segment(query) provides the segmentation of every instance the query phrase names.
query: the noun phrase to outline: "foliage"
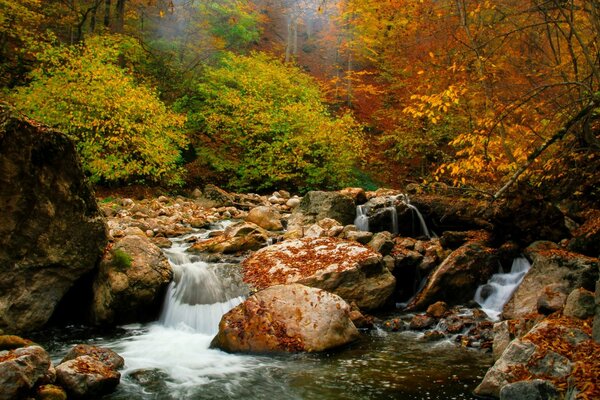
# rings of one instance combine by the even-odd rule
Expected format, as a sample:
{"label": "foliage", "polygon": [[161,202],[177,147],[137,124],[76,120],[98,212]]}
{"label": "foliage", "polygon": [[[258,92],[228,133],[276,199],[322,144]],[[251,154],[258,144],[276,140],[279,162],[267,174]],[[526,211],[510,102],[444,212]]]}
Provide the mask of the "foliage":
{"label": "foliage", "polygon": [[132,262],[132,257],[122,249],[115,249],[112,254],[112,262],[114,266],[121,270],[126,270],[131,268]]}
{"label": "foliage", "polygon": [[188,126],[193,130],[205,135],[204,143],[208,145],[199,151],[207,158],[214,169],[230,177],[229,187],[240,190],[263,190],[275,188],[285,188],[302,191],[318,188],[335,188],[349,184],[352,180],[351,171],[361,152],[362,145],[360,127],[348,113],[338,118],[331,117],[322,102],[319,88],[313,80],[297,68],[280,62],[264,54],[254,53],[249,56],[228,55],[219,67],[206,69],[204,78],[196,87],[194,93],[179,101],[179,109],[188,111]]}
{"label": "foliage", "polygon": [[84,45],[49,47],[37,57],[40,63],[31,75],[32,82],[29,86],[20,88],[12,97],[16,107],[31,117],[63,131],[75,140],[86,170],[94,181],[117,182],[145,181],[176,183],[180,181],[179,158],[179,149],[186,146],[186,139],[181,130],[185,118],[167,110],[152,89],[136,83],[130,73],[130,64],[139,50],[133,40],[118,36],[99,36],[90,38]]}

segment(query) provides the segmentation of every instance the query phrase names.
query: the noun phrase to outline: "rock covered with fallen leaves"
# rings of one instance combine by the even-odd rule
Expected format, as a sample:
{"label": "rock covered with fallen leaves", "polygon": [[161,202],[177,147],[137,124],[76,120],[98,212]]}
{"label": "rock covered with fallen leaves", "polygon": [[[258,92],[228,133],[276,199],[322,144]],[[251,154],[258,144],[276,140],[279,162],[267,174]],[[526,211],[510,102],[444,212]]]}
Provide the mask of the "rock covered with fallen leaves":
{"label": "rock covered with fallen leaves", "polygon": [[49,356],[45,350],[37,345],[33,345],[8,351],[0,351],[0,400],[8,400],[18,398],[32,389],[38,382],[44,378],[51,366],[51,361]]}
{"label": "rock covered with fallen leaves", "polygon": [[475,390],[476,395],[499,397],[501,388],[509,383],[541,379],[552,382],[557,389],[563,393],[569,388],[575,388],[578,394],[577,398],[586,399],[600,399],[600,383],[597,379],[600,375],[600,361],[597,356],[600,352],[600,345],[592,340],[591,319],[586,320],[574,319],[566,316],[552,315],[538,324],[520,339],[516,339],[511,342],[494,365],[486,374],[483,380]]}
{"label": "rock covered with fallen leaves", "polygon": [[382,256],[370,248],[357,243],[334,238],[305,238],[285,241],[259,250],[243,262],[244,281],[257,289],[261,289],[280,284],[300,283],[304,285],[323,289],[338,295],[349,303],[355,302],[360,309],[371,310],[379,308],[386,304],[395,289],[395,279],[383,263]]}
{"label": "rock covered with fallen leaves", "polygon": [[350,306],[340,297],[322,290],[297,284],[272,286],[255,294],[223,316],[219,325],[219,332],[212,342],[212,346],[230,352],[248,352],[257,353],[280,352],[317,352],[345,345],[357,339],[360,334],[350,319]]}

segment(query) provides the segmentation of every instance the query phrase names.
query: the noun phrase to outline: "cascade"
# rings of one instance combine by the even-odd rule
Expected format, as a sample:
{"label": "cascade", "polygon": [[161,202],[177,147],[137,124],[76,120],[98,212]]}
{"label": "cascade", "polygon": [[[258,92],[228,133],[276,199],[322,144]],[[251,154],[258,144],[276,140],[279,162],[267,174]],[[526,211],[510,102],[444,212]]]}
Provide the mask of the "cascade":
{"label": "cascade", "polygon": [[481,305],[482,309],[494,320],[498,320],[504,306],[508,301],[514,291],[520,284],[531,265],[525,257],[514,258],[510,271],[506,273],[502,271],[493,275],[487,283],[479,287],[475,294],[474,300]]}
{"label": "cascade", "polygon": [[363,231],[369,231],[369,222],[367,214],[368,210],[366,205],[358,205],[356,211],[356,217],[354,221],[354,225],[356,226],[358,230]]}

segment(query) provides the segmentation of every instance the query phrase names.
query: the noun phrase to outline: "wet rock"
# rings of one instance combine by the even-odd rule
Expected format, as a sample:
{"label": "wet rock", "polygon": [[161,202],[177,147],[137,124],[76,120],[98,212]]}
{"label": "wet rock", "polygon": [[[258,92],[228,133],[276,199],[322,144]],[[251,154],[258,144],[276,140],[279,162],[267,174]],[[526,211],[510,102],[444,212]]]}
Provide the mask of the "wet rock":
{"label": "wet rock", "polygon": [[568,296],[567,287],[563,284],[551,284],[545,286],[542,291],[537,300],[537,312],[548,315],[559,310],[563,309]]}
{"label": "wet rock", "polygon": [[395,318],[388,320],[384,321],[381,327],[385,330],[388,331],[394,332],[401,331],[405,331],[409,329],[409,324],[406,322],[402,320],[397,318]]}
{"label": "wet rock", "polygon": [[339,193],[333,192],[328,192],[314,191],[306,194],[303,198],[299,206],[295,208],[288,223],[290,231],[296,227],[300,227],[311,225],[325,218],[329,218],[337,220],[341,225],[347,225],[352,223],[355,217],[356,209],[354,201],[350,198]]}
{"label": "wet rock", "polygon": [[340,194],[347,196],[353,200],[356,205],[365,204],[363,203],[367,202],[367,198],[365,190],[361,188],[346,188],[339,191]]}
{"label": "wet rock", "polygon": [[253,223],[264,229],[271,231],[279,231],[283,230],[283,226],[281,222],[282,217],[280,213],[273,208],[265,206],[260,206],[254,208],[250,210],[246,218],[245,217],[246,222]]}
{"label": "wet rock", "polygon": [[247,222],[242,222],[237,224],[227,227],[222,235],[214,237],[205,241],[199,242],[191,246],[188,251],[197,253],[200,252],[221,253],[230,254],[257,250],[266,245],[269,237],[268,232],[262,228],[255,224]]}
{"label": "wet rock", "polygon": [[67,394],[65,390],[59,386],[51,384],[41,385],[36,389],[36,400],[67,400]]}
{"label": "wet rock", "polygon": [[203,193],[203,197],[213,202],[216,207],[220,207],[233,205],[234,201],[234,196],[222,189],[214,185],[210,184],[204,187]]}
{"label": "wet rock", "polygon": [[107,243],[107,235],[104,217],[97,204],[93,192],[83,171],[74,145],[65,135],[12,115],[6,108],[0,107],[0,328],[13,333],[25,332],[40,328],[49,320],[60,301],[81,277],[93,270]]}
{"label": "wet rock", "polygon": [[56,367],[57,379],[57,383],[64,387],[69,395],[78,398],[92,398],[107,394],[113,391],[119,383],[120,379],[120,373],[113,369],[108,367],[100,361],[89,356],[84,355],[60,364]]}
{"label": "wet rock", "polygon": [[149,238],[131,235],[118,240],[114,245],[111,251],[106,254],[100,266],[100,271],[94,282],[93,289],[92,317],[95,324],[112,324],[145,321],[154,319],[159,311],[165,289],[172,278],[172,268],[160,249],[150,242]]}
{"label": "wet rock", "polygon": [[500,400],[556,400],[560,399],[559,393],[554,385],[549,381],[538,379],[530,381],[521,381],[505,385],[500,389]]}
{"label": "wet rock", "polygon": [[427,315],[415,315],[411,320],[409,325],[410,329],[415,330],[423,330],[427,329],[431,327],[435,324],[435,319]]}
{"label": "wet rock", "polygon": [[254,353],[275,352],[317,352],[345,345],[357,339],[360,334],[350,319],[350,306],[341,298],[325,291],[297,284],[272,286],[253,295],[240,305],[224,315],[219,325],[219,332],[212,342],[213,346],[229,352],[250,352]]}
{"label": "wet rock", "polygon": [[595,308],[594,293],[591,292],[582,288],[574,290],[569,294],[563,312],[564,315],[580,319],[586,319],[595,315]]}
{"label": "wet rock", "polygon": [[368,242],[368,246],[384,256],[390,255],[393,249],[394,249],[395,243],[392,236],[390,232],[378,232],[372,236],[372,239]]}
{"label": "wet rock", "polygon": [[167,383],[169,382],[170,376],[162,370],[158,369],[140,369],[130,373],[129,377],[138,384],[150,392],[161,392],[168,389]]}
{"label": "wet rock", "polygon": [[29,340],[18,336],[12,335],[0,335],[0,351],[8,350],[12,350],[23,347],[32,346],[33,342]]}
{"label": "wet rock", "polygon": [[592,290],[598,277],[598,259],[585,256],[560,249],[555,243],[542,241],[533,243],[525,250],[525,254],[532,262],[531,268],[525,276],[521,284],[515,291],[505,306],[502,314],[504,319],[515,319],[537,312],[538,298],[547,285],[558,284],[564,286],[568,292],[580,287]]}
{"label": "wet rock", "polygon": [[117,370],[124,366],[124,359],[118,354],[111,349],[95,346],[83,344],[78,344],[71,349],[64,357],[61,362],[62,363],[84,355],[89,356],[103,363],[108,367]]}
{"label": "wet rock", "polygon": [[447,314],[449,312],[449,308],[447,304],[443,301],[439,301],[431,305],[427,308],[426,314],[434,318],[440,318]]}
{"label": "wet rock", "polygon": [[482,229],[489,230],[493,229],[492,224],[486,220],[486,213],[489,203],[472,199],[435,195],[430,195],[418,194],[411,197],[411,203],[418,208],[431,224],[431,229],[437,232],[454,231],[465,231]]}
{"label": "wet rock", "polygon": [[444,301],[450,305],[454,305],[464,303],[472,299],[478,287],[488,281],[492,274],[496,272],[498,263],[496,252],[491,248],[477,242],[471,242],[454,251],[429,275],[426,285],[416,296],[407,307],[410,310],[424,309],[437,301]]}
{"label": "wet rock", "polygon": [[383,264],[381,255],[367,247],[357,243],[334,238],[303,239],[289,240],[259,250],[243,262],[244,280],[258,289],[280,284],[298,283],[323,289],[338,295],[348,302],[355,302],[361,310],[372,310],[382,307],[390,297],[395,287],[395,279]]}
{"label": "wet rock", "polygon": [[0,400],[9,400],[19,398],[33,388],[38,381],[46,374],[51,365],[50,357],[45,350],[38,346],[31,346],[9,351],[0,351]]}
{"label": "wet rock", "polygon": [[431,331],[425,332],[424,336],[424,340],[429,341],[437,341],[441,340],[445,338],[445,334],[443,332],[436,330]]}

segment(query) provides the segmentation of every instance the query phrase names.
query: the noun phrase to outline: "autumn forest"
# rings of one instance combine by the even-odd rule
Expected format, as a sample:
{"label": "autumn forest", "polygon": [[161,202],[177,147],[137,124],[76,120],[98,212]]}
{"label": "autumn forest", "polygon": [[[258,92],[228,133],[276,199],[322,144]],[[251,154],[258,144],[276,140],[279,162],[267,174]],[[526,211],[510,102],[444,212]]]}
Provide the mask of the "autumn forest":
{"label": "autumn forest", "polygon": [[600,75],[600,2],[593,0],[423,0],[417,1],[395,0],[228,0],[206,1],[182,0],[0,0],[0,98],[28,117],[64,131],[75,140],[87,174],[96,184],[110,186],[140,184],[174,186],[216,183],[237,191],[337,189],[346,186],[402,186],[412,182],[428,187],[442,185],[494,199],[523,184],[557,198],[572,197],[593,200],[598,198]]}

